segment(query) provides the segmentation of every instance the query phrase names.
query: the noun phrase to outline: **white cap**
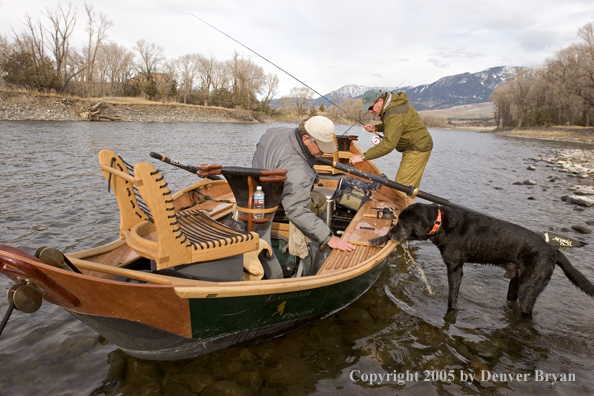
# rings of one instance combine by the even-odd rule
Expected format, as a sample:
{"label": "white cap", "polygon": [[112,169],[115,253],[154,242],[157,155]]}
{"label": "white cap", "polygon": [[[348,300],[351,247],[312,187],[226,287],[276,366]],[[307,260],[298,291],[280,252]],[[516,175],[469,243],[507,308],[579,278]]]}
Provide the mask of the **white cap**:
{"label": "white cap", "polygon": [[325,153],[333,153],[337,150],[334,138],[335,137],[334,130],[334,125],[332,121],[326,117],[322,116],[313,116],[304,123],[305,130],[315,141],[321,151]]}

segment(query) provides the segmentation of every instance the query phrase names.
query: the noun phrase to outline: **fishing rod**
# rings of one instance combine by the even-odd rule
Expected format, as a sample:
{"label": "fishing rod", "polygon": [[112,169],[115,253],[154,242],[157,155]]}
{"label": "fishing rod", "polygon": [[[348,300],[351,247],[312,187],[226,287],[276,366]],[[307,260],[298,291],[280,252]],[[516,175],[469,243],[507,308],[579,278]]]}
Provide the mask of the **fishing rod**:
{"label": "fishing rod", "polygon": [[395,190],[403,192],[407,195],[413,197],[417,197],[442,205],[469,211],[476,212],[473,210],[451,202],[444,198],[428,193],[419,190],[411,185],[407,186],[396,182],[388,180],[382,177],[365,172],[353,167],[338,163],[326,158],[317,158],[317,162],[324,165],[328,165],[344,172],[370,180],[386,186]]}
{"label": "fishing rod", "polygon": [[[324,99],[350,117],[353,116],[325,96],[321,94],[310,86],[287,71],[255,51],[239,41],[207,22],[191,13],[190,15],[212,28],[235,42],[248,50],[275,67],[280,70],[284,73],[300,83]],[[364,126],[366,124],[358,118],[356,118],[356,123],[359,123]],[[377,137],[380,135],[376,133]]]}
{"label": "fishing rod", "polygon": [[[376,182],[387,187],[400,191],[411,197],[418,197],[440,205],[475,213],[480,213],[480,212],[449,201],[448,199],[431,194],[420,190],[411,185],[407,186],[384,178],[379,176],[368,173],[353,167],[338,163],[326,158],[317,158],[317,162],[324,165],[328,165],[332,167],[347,173],[353,175]],[[544,238],[547,243],[556,247],[581,247],[588,244],[582,241],[558,234],[548,231],[535,232]]]}

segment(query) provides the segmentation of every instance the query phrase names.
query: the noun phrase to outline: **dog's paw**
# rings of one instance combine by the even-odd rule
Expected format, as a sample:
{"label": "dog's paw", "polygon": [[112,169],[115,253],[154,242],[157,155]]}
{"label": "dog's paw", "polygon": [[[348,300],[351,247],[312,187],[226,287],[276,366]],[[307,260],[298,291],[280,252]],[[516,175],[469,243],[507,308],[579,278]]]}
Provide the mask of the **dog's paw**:
{"label": "dog's paw", "polygon": [[389,235],[385,235],[383,236],[369,240],[369,243],[373,246],[377,246],[384,245],[390,238],[387,236]]}

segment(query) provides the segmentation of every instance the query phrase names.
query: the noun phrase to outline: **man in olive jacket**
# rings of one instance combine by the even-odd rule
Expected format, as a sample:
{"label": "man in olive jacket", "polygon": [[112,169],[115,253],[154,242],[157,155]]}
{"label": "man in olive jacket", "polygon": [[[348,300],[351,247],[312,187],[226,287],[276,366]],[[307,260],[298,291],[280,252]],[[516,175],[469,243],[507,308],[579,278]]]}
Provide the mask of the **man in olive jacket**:
{"label": "man in olive jacket", "polygon": [[[381,157],[395,150],[402,152],[402,159],[395,178],[396,182],[407,186],[411,185],[418,189],[425,167],[429,159],[433,145],[432,138],[418,113],[409,102],[407,94],[403,92],[396,93],[381,93],[376,90],[369,90],[364,94],[362,111],[367,110],[371,113],[381,118],[381,123],[377,125],[367,124],[364,128],[370,132],[384,132],[383,140],[376,146],[369,149],[362,155],[352,157],[349,163],[353,165],[362,161],[369,160]],[[407,204],[411,204],[415,199],[407,197]]]}

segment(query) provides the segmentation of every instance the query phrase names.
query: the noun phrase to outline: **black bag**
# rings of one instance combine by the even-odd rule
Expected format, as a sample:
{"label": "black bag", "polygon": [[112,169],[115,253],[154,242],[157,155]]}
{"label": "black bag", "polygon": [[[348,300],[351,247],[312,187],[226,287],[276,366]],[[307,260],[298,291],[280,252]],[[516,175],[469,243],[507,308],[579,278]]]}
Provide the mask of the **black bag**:
{"label": "black bag", "polygon": [[[357,211],[371,196],[372,191],[381,187],[381,184],[377,182],[368,182],[352,177],[347,177],[340,180],[334,197],[335,202],[340,206],[349,209]],[[386,176],[383,174],[379,176],[388,180]]]}

